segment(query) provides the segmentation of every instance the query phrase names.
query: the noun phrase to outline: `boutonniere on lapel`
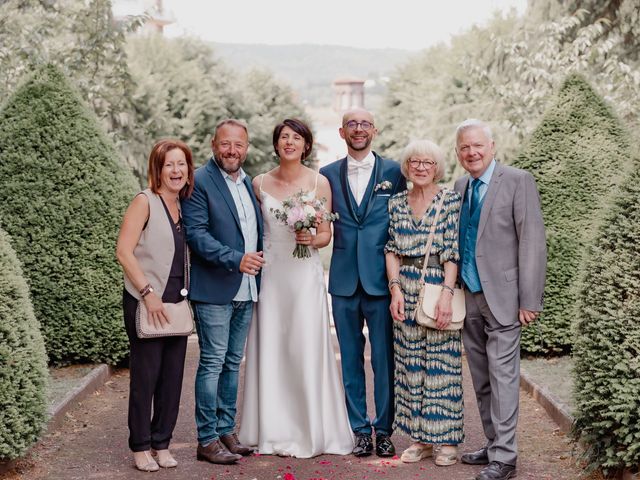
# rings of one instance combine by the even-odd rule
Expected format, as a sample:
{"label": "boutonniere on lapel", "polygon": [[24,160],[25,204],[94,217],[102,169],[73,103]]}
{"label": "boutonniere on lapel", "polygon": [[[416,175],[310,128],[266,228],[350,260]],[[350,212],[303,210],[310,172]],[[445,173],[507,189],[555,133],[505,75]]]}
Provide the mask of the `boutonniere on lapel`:
{"label": "boutonniere on lapel", "polygon": [[375,185],[374,189],[374,193],[380,190],[390,190],[394,187],[391,181],[385,180]]}

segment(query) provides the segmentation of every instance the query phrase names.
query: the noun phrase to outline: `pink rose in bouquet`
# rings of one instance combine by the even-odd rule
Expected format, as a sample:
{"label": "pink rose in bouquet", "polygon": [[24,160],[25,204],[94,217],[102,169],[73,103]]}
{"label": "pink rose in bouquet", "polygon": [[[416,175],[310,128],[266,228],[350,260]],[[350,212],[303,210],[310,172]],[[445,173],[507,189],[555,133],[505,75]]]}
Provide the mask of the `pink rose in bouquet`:
{"label": "pink rose in bouquet", "polygon": [[[310,196],[308,192],[300,191],[283,200],[281,209],[270,209],[276,219],[283,224],[289,227],[292,232],[299,232],[315,228],[323,222],[331,222],[338,219],[338,214],[329,212],[325,209],[326,199],[320,199]],[[297,258],[307,258],[312,255],[307,245],[297,244],[293,252],[293,256]]]}

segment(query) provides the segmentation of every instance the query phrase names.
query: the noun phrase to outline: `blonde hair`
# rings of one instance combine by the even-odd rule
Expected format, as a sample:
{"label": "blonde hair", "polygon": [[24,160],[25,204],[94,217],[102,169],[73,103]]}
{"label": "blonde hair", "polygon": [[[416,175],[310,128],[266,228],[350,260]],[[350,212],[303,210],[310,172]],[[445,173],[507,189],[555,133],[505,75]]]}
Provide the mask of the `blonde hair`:
{"label": "blonde hair", "polygon": [[445,169],[444,154],[441,148],[436,144],[429,140],[424,139],[411,141],[403,150],[400,156],[401,171],[405,178],[409,179],[408,168],[408,162],[411,157],[418,156],[426,156],[432,159],[436,163],[435,168],[434,183],[439,181],[444,177]]}

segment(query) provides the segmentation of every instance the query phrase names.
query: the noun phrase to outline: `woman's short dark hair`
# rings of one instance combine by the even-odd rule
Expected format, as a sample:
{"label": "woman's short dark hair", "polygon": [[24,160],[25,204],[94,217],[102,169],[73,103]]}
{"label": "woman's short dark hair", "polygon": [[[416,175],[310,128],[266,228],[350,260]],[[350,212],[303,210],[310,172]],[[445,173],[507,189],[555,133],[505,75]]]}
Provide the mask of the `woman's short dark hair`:
{"label": "woman's short dark hair", "polygon": [[278,155],[277,144],[281,133],[284,127],[289,127],[295,132],[303,137],[305,141],[305,148],[301,160],[306,159],[311,153],[313,145],[313,135],[309,127],[305,123],[298,119],[286,119],[274,128],[273,137],[273,145],[275,153]]}
{"label": "woman's short dark hair", "polygon": [[153,147],[149,156],[148,163],[148,171],[147,175],[149,188],[158,195],[161,184],[161,174],[167,153],[172,150],[179,149],[184,153],[188,169],[188,176],[186,184],[179,193],[180,198],[188,198],[192,193],[194,186],[194,166],[192,157],[192,153],[188,146],[182,141],[173,139],[164,139],[157,142]]}

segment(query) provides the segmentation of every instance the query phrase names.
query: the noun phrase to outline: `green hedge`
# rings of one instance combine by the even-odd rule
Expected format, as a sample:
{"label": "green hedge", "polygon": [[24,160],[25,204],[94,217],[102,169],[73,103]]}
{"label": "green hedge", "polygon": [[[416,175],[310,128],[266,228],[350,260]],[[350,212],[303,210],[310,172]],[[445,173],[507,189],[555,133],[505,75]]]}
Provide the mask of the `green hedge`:
{"label": "green hedge", "polygon": [[574,348],[575,372],[576,420],[574,434],[588,446],[586,454],[592,467],[603,467],[606,475],[624,467],[640,466],[640,160],[637,159],[634,171],[623,186],[601,227],[596,241],[591,249],[579,290],[578,308],[581,313],[576,328],[576,340]]}
{"label": "green hedge", "polygon": [[0,226],[9,233],[29,284],[36,316],[41,324],[50,360],[57,364],[86,361],[115,363],[127,355],[127,341],[122,324],[122,273],[115,259],[115,246],[119,225],[124,211],[137,188],[132,175],[118,158],[113,146],[103,133],[94,115],[85,107],[76,91],[58,69],[50,65],[42,68],[14,92],[0,112]]}
{"label": "green hedge", "polygon": [[542,352],[568,352],[573,342],[572,330],[577,283],[584,253],[592,240],[603,208],[613,187],[619,183],[630,157],[630,142],[617,117],[581,76],[572,74],[566,79],[540,123],[533,133],[528,146],[518,156],[513,165],[530,171],[535,177],[539,188],[547,236],[548,260],[544,310],[540,319],[532,328],[523,329],[521,344],[523,351],[531,353]]}
{"label": "green hedge", "polygon": [[16,255],[9,243],[9,237],[0,229],[0,460],[7,460],[17,458],[36,441],[45,421],[46,407],[45,392],[48,375],[46,366],[47,362],[44,344],[29,296],[29,291]]}

